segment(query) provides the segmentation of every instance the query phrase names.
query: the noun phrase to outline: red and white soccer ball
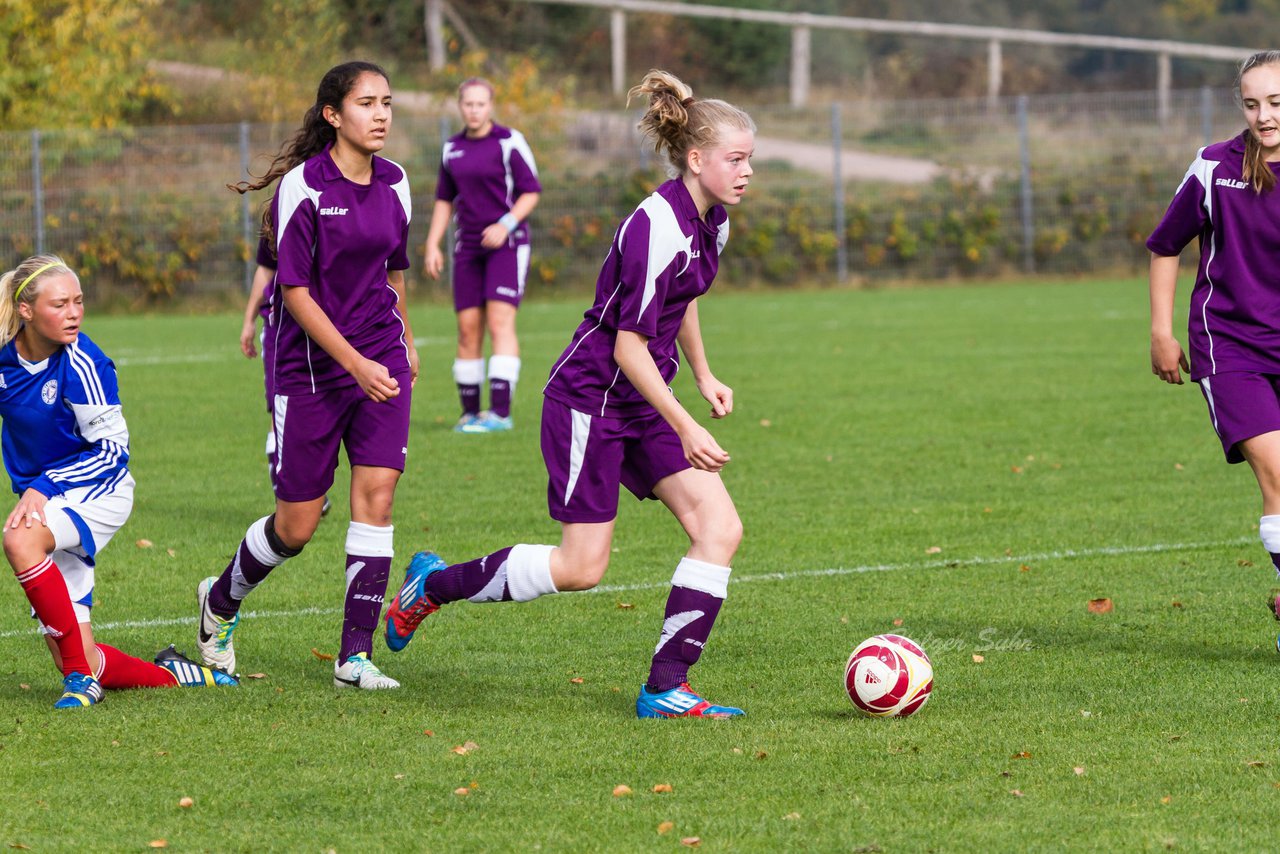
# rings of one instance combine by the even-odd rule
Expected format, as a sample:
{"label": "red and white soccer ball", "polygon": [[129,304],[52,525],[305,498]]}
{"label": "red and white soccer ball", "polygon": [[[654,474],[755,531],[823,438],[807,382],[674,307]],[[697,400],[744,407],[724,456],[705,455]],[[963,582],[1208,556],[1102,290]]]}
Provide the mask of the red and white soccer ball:
{"label": "red and white soccer ball", "polygon": [[853,704],[865,714],[879,717],[908,716],[916,712],[927,702],[933,687],[933,671],[930,659],[919,645],[907,638],[892,633],[871,637],[859,645],[849,657],[845,670],[845,688]]}

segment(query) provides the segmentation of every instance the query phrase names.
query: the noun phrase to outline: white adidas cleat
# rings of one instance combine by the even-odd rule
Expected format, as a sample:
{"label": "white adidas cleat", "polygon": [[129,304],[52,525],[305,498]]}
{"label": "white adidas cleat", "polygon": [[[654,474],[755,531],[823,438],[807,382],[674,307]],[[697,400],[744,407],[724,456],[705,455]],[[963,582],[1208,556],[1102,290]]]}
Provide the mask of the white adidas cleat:
{"label": "white adidas cleat", "polygon": [[352,687],[368,690],[399,689],[400,683],[396,680],[387,676],[370,660],[367,653],[362,652],[351,656],[342,665],[335,665],[334,686],[340,688]]}
{"label": "white adidas cleat", "polygon": [[200,582],[197,589],[197,598],[200,612],[197,636],[197,646],[204,664],[221,670],[227,674],[235,674],[236,659],[232,639],[232,635],[238,623],[239,614],[229,620],[220,617],[210,611],[208,605],[208,599],[210,591],[217,578],[209,577]]}

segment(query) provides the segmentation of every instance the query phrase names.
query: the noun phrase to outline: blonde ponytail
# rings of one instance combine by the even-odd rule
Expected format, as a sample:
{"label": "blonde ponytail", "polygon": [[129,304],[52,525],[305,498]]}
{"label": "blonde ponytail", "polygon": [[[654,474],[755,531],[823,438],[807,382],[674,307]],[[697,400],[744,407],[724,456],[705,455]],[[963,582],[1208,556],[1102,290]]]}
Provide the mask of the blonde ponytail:
{"label": "blonde ponytail", "polygon": [[667,154],[668,172],[672,177],[682,176],[688,168],[688,154],[691,149],[714,148],[726,130],[745,130],[755,133],[756,125],[747,113],[732,105],[717,99],[698,100],[693,97],[691,88],[670,72],[654,69],[648,72],[642,81],[628,92],[628,106],[633,99],[648,96],[648,109],[637,126],[644,136],[650,139],[656,152]]}
{"label": "blonde ponytail", "polygon": [[63,274],[76,275],[58,255],[43,254],[27,258],[13,270],[0,275],[0,346],[5,345],[15,337],[21,326],[21,320],[16,307],[20,304],[33,305],[39,295],[41,283],[49,276]]}

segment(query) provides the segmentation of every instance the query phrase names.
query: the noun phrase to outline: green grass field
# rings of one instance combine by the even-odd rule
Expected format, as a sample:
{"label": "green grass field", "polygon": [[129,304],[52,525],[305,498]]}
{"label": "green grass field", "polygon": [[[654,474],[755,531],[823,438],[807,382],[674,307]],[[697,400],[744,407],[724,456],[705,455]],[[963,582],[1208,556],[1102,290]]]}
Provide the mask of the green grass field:
{"label": "green grass field", "polygon": [[[747,527],[727,602],[693,683],[710,698],[747,709],[738,721],[636,721],[633,702],[659,631],[667,584],[685,542],[662,506],[623,499],[612,566],[601,589],[516,606],[459,604],[430,617],[405,653],[377,652],[378,663],[405,685],[397,693],[335,693],[326,654],[337,652],[346,497],[305,552],[254,593],[235,639],[242,674],[265,674],[236,690],[115,692],[93,710],[59,714],[50,707],[61,687],[15,583],[5,584],[0,615],[0,846],[36,850],[139,850],[160,839],[175,851],[680,851],[692,836],[702,851],[1274,850],[1273,813],[1280,796],[1275,629],[1260,605],[1275,578],[1255,534],[1259,500],[1249,471],[1224,465],[1196,386],[1164,387],[1148,372],[1146,286],[1132,280],[849,292],[715,293],[700,311],[713,368],[736,391],[736,413],[711,429],[734,458],[723,474]],[[139,490],[133,518],[99,559],[97,637],[143,656],[170,642],[193,652],[195,583],[221,570],[247,525],[271,507],[261,450],[266,427],[259,366],[237,354],[237,319],[226,317],[90,317],[86,329],[118,360]],[[554,542],[536,430],[540,383],[586,304],[530,303],[521,312],[525,365],[512,435],[453,435],[452,314],[437,305],[414,309],[425,374],[416,391],[409,466],[396,499],[397,566],[425,545],[456,561],[514,542]],[[849,650],[869,635],[895,630],[921,641],[932,655],[937,683],[931,702],[911,720],[861,718],[841,690]],[[685,375],[676,390],[698,415],[706,413]],[[1106,597],[1115,611],[1089,614],[1087,601]]]}

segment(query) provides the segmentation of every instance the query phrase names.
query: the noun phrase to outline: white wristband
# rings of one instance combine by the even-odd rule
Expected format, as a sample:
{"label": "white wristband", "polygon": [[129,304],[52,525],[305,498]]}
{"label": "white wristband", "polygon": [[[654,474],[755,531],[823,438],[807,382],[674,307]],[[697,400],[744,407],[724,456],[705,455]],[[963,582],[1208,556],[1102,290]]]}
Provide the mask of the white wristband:
{"label": "white wristband", "polygon": [[498,221],[509,233],[514,231],[519,224],[519,222],[513,214],[507,211]]}

